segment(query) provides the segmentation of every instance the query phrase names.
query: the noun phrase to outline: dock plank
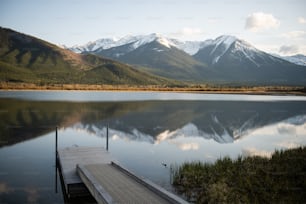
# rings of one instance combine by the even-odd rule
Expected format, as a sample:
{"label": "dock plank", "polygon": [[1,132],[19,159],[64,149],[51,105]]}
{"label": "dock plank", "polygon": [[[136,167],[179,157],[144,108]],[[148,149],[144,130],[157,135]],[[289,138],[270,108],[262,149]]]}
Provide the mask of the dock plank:
{"label": "dock plank", "polygon": [[123,172],[119,170],[110,164],[89,164],[91,165],[79,166],[78,171],[83,171],[81,170],[85,168],[88,172],[92,175],[88,176],[91,177],[89,183],[85,182],[86,186],[94,184],[98,184],[97,188],[103,189],[101,193],[105,195],[105,191],[111,197],[110,202],[107,202],[103,199],[99,202],[98,197],[102,197],[99,195],[99,191],[92,192],[93,195],[96,195],[98,203],[125,203],[141,204],[145,203],[158,204],[166,204],[171,203],[159,195],[153,192]]}

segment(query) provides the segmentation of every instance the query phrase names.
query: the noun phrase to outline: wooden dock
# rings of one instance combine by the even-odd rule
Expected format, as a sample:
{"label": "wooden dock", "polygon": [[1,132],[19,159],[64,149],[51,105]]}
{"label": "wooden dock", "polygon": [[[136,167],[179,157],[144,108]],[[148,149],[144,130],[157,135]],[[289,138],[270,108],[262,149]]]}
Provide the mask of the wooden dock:
{"label": "wooden dock", "polygon": [[188,203],[174,194],[163,189],[147,179],[141,178],[125,168],[119,165],[117,161],[110,155],[110,153],[101,147],[70,147],[68,148],[58,150],[59,167],[61,172],[66,193],[68,197],[81,196],[89,192],[95,198],[98,203],[162,203]]}
{"label": "wooden dock", "polygon": [[86,187],[83,182],[78,175],[76,169],[76,165],[79,164],[83,165],[90,164],[107,164],[114,160],[110,155],[104,148],[100,147],[66,147],[68,148],[60,149],[57,151],[59,167],[64,185],[65,191],[68,198],[72,197],[88,195],[90,193]]}

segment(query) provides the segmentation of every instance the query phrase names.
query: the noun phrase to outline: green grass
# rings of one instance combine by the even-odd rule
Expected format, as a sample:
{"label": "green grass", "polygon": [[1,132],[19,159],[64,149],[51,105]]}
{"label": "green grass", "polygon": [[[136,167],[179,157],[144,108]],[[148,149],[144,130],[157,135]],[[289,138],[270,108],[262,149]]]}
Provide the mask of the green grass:
{"label": "green grass", "polygon": [[173,179],[173,185],[178,192],[186,197],[190,201],[197,203],[306,203],[306,198],[305,194],[306,190],[306,146],[300,148],[283,151],[276,151],[271,158],[253,157],[238,157],[235,161],[227,157],[218,160],[213,164],[204,163],[198,162],[186,163],[174,170]]}

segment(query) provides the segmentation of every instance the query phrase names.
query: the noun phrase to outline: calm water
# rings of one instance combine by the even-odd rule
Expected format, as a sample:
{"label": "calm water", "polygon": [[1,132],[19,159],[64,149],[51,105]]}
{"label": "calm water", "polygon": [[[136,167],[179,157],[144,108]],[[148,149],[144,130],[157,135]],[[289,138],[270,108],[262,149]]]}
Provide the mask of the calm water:
{"label": "calm water", "polygon": [[80,146],[98,146],[105,147],[106,126],[109,125],[109,131],[110,137],[109,148],[114,157],[123,165],[139,175],[147,178],[171,191],[170,178],[170,166],[196,160],[212,162],[221,157],[228,156],[234,158],[240,155],[254,155],[269,156],[276,149],[286,149],[306,145],[306,97],[282,96],[219,95],[207,94],[166,93],[132,92],[110,92],[54,91],[50,92],[14,91],[10,92],[0,91],[0,203],[61,203],[65,202],[58,183],[58,193],[55,193],[55,160],[54,156],[55,140],[55,127],[59,125],[59,147]]}

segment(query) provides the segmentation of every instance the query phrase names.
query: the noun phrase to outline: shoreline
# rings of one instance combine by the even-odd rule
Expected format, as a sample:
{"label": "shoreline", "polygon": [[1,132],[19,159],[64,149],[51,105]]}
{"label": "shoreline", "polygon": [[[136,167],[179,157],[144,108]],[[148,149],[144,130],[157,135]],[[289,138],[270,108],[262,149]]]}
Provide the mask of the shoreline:
{"label": "shoreline", "polygon": [[173,87],[151,86],[141,86],[119,85],[102,85],[80,84],[63,84],[41,85],[26,83],[0,83],[0,91],[111,91],[134,92],[169,92],[188,93],[211,94],[237,94],[260,95],[281,95],[306,96],[306,87],[299,87],[277,86],[263,86],[245,87],[207,86],[200,86],[195,87],[191,86],[181,87]]}

